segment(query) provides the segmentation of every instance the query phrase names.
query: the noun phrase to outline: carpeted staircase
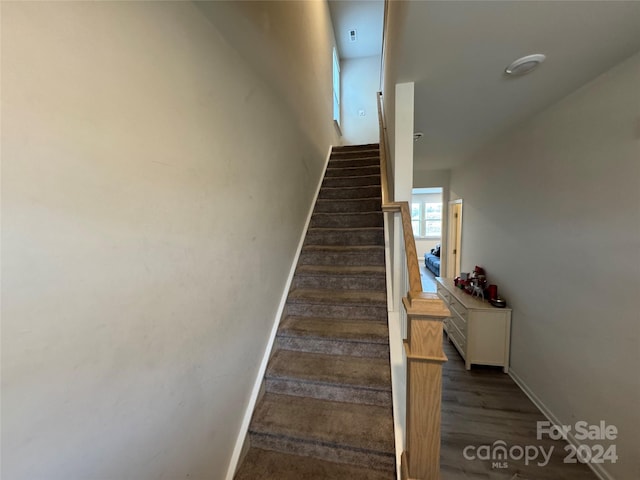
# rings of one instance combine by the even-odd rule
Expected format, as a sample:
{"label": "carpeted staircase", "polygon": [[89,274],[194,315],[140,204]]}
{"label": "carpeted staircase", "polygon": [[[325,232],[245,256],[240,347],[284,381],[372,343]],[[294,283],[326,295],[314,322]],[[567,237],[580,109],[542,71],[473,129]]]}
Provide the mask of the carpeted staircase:
{"label": "carpeted staircase", "polygon": [[255,409],[249,430],[250,448],[235,476],[235,480],[288,480],[311,479],[390,480],[396,478],[387,317],[384,252],[383,217],[381,206],[379,151],[376,145],[334,147],[305,240],[264,380],[264,392]]}

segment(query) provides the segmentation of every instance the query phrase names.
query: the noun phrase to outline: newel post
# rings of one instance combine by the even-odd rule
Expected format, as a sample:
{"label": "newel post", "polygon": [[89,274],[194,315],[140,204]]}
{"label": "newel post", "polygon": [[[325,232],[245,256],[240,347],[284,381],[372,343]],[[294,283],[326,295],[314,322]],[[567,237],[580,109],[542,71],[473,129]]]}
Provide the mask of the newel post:
{"label": "newel post", "polygon": [[407,359],[406,437],[405,450],[402,455],[402,480],[438,480],[440,476],[440,438],[442,387],[442,364],[448,360],[442,348],[443,340],[443,320],[450,315],[449,311],[437,295],[419,292],[409,292],[403,301],[407,314],[407,338],[404,342]]}

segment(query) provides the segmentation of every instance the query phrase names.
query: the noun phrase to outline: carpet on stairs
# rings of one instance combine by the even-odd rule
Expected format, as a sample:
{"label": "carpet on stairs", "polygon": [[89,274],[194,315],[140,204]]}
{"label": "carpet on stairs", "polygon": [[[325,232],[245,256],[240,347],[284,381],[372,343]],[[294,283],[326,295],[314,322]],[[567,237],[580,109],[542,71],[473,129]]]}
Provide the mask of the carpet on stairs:
{"label": "carpet on stairs", "polygon": [[253,413],[248,435],[249,448],[235,475],[235,480],[342,479],[392,480],[396,475],[387,317],[383,219],[381,204],[379,149],[377,144],[359,146],[335,147],[332,152],[304,242],[263,382],[263,392]]}

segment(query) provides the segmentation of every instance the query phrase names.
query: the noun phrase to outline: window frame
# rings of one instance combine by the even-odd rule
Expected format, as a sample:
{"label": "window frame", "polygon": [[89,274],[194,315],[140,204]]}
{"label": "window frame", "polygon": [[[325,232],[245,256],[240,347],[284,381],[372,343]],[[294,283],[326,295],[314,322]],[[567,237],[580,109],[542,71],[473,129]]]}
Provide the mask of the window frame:
{"label": "window frame", "polygon": [[[435,202],[421,199],[415,202],[412,197],[411,208],[411,220],[414,237],[420,239],[442,239],[443,212],[443,206],[442,202]],[[427,234],[427,222],[439,221],[440,226],[440,230],[439,234]],[[427,211],[428,209],[427,205],[432,206],[439,206],[439,218],[427,218]],[[418,205],[418,218],[416,219],[414,215],[414,210],[416,205]],[[414,222],[418,221],[418,234],[416,234]]]}
{"label": "window frame", "polygon": [[340,65],[339,58],[336,47],[334,45],[333,50],[333,83],[332,87],[333,95],[333,119],[339,127],[341,124],[341,116],[340,97],[341,93],[340,88]]}

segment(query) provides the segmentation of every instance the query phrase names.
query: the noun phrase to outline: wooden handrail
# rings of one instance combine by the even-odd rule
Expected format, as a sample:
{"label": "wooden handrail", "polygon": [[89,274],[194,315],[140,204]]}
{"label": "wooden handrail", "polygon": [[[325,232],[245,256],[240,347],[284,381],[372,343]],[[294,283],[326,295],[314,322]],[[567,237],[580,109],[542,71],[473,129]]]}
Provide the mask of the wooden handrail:
{"label": "wooden handrail", "polygon": [[412,227],[410,210],[408,201],[394,202],[390,197],[389,191],[388,170],[388,151],[382,103],[382,93],[378,91],[377,101],[380,137],[380,153],[381,175],[382,199],[382,209],[386,212],[400,212],[405,246],[407,268],[409,280],[409,291],[415,295],[423,291],[420,272],[418,262],[417,251]]}
{"label": "wooden handrail", "polygon": [[377,104],[379,125],[380,145],[381,182],[382,196],[382,206],[384,211],[400,211],[400,205],[393,203],[390,198],[388,176],[388,164],[387,160],[388,156],[388,151],[386,133],[386,127],[384,124],[384,117],[382,108],[382,92],[377,92]]}

